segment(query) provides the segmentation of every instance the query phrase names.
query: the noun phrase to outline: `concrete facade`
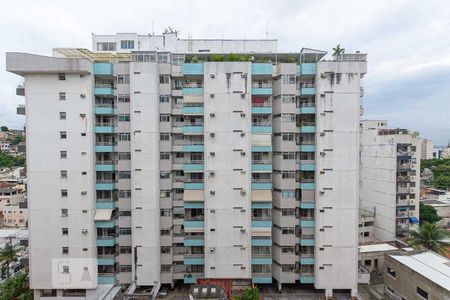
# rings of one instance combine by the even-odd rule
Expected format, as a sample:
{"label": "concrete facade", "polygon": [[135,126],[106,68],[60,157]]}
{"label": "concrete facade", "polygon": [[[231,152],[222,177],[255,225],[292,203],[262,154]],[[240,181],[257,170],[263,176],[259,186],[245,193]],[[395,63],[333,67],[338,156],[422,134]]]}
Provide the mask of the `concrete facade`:
{"label": "concrete facade", "polygon": [[433,143],[431,140],[427,139],[421,139],[421,159],[433,159],[433,152],[434,148]]}
{"label": "concrete facade", "polygon": [[381,241],[391,241],[397,238],[406,238],[411,226],[418,223],[419,213],[420,171],[421,144],[419,138],[403,129],[388,129],[386,121],[368,120],[361,123],[361,151],[360,208],[375,214],[375,238]]}
{"label": "concrete facade", "polygon": [[[80,297],[87,299],[105,293],[115,285],[125,288],[133,283],[140,287],[150,287],[159,283],[173,285],[178,281],[191,284],[202,278],[223,279],[251,279],[256,284],[299,284],[313,286],[331,297],[335,289],[356,293],[358,270],[359,129],[362,79],[367,67],[366,54],[346,54],[333,61],[321,60],[326,52],[309,49],[290,54],[276,53],[276,40],[183,40],[170,33],[159,36],[129,34],[93,35],[93,52],[82,49],[54,49],[54,58],[18,53],[7,53],[7,70],[25,77],[27,132],[27,158],[29,178],[30,250],[31,285],[37,299],[49,294],[64,298],[64,289],[86,290]],[[73,279],[79,273],[89,273],[89,281],[69,280],[63,276],[69,273]],[[241,54],[239,59],[231,58],[230,53]]]}

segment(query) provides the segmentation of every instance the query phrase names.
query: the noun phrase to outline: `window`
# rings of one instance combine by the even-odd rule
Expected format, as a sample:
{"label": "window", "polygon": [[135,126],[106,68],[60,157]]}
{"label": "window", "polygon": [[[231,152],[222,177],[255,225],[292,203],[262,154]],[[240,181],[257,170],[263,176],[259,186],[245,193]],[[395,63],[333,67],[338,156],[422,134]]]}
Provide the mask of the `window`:
{"label": "window", "polygon": [[161,63],[168,63],[169,59],[168,58],[168,54],[164,53],[158,53],[157,58],[158,58],[158,62]]}
{"label": "window", "polygon": [[171,265],[161,265],[161,272],[165,273],[164,272],[168,273],[166,272],[171,272]]}
{"label": "window", "polygon": [[98,42],[97,45],[97,51],[116,51],[116,43],[114,42]]}
{"label": "window", "polygon": [[68,190],[66,189],[62,189],[61,192],[61,196],[63,197],[67,197],[68,195]]}
{"label": "window", "polygon": [[159,83],[162,84],[169,84],[170,82],[170,75],[160,75],[159,78]]}
{"label": "window", "polygon": [[160,117],[160,122],[170,122],[170,115],[166,114],[161,114]]}
{"label": "window", "polygon": [[171,252],[171,248],[173,247],[169,246],[162,246],[161,249],[161,254],[170,254]]}
{"label": "window", "polygon": [[295,98],[295,95],[281,95],[281,99],[283,103],[294,103],[296,102]]}
{"label": "window", "polygon": [[168,152],[161,152],[160,155],[160,160],[169,160],[170,158],[170,153]]}
{"label": "window", "polygon": [[67,137],[67,132],[65,131],[60,131],[60,139],[66,139]]}
{"label": "window", "polygon": [[119,136],[119,141],[130,141],[131,137],[132,136],[128,133],[120,133]]}
{"label": "window", "polygon": [[284,227],[286,228],[282,228],[282,234],[285,235],[289,234],[293,234],[295,233],[294,228],[290,227]]}
{"label": "window", "polygon": [[119,114],[118,117],[119,122],[129,122],[130,120],[130,115],[128,114]]}
{"label": "window", "polygon": [[160,212],[160,216],[163,217],[169,217],[173,214],[172,213],[171,209],[161,209]]}
{"label": "window", "polygon": [[59,113],[60,117],[60,120],[66,120],[66,112],[61,112]]}
{"label": "window", "polygon": [[62,170],[60,171],[61,177],[62,178],[67,178],[67,170]]}
{"label": "window", "polygon": [[288,123],[295,122],[295,114],[282,114],[282,123]]}
{"label": "window", "polygon": [[160,179],[170,179],[170,172],[166,172],[162,171],[160,173]]}
{"label": "window", "polygon": [[60,158],[62,159],[66,159],[67,157],[67,151],[60,151]]}
{"label": "window", "polygon": [[41,297],[56,297],[57,295],[57,290],[53,289],[43,289],[40,291]]}
{"label": "window", "polygon": [[62,267],[63,271],[62,273],[67,274],[70,272],[69,267],[70,266],[64,266]]}
{"label": "window", "polygon": [[295,158],[295,153],[293,152],[286,152],[282,154],[282,159],[285,160],[294,160]]}
{"label": "window", "polygon": [[68,209],[61,209],[61,216],[63,217],[67,217],[68,215]]}
{"label": "window", "polygon": [[134,49],[134,41],[132,40],[121,40],[121,49]]}
{"label": "window", "polygon": [[132,213],[131,214],[131,210],[122,210],[124,211],[119,211],[119,216],[124,217],[130,217]]}
{"label": "window", "polygon": [[294,179],[295,177],[295,171],[282,171],[282,178],[285,179]]}
{"label": "window", "polygon": [[130,101],[130,96],[128,95],[119,95],[118,98],[118,102],[125,103],[129,103]]}
{"label": "window", "polygon": [[168,95],[160,95],[159,98],[160,103],[169,103],[170,99],[170,96]]}
{"label": "window", "polygon": [[423,298],[426,299],[428,299],[428,292],[425,291],[419,287],[417,287],[416,290],[417,294]]}
{"label": "window", "polygon": [[170,190],[161,190],[160,193],[160,197],[163,198],[170,197]]}
{"label": "window", "polygon": [[125,228],[119,228],[119,235],[131,235],[131,228],[127,227]]}
{"label": "window", "polygon": [[130,179],[131,177],[131,172],[129,171],[119,171],[119,179]]}
{"label": "window", "polygon": [[132,272],[132,266],[130,265],[121,265],[119,266],[120,272]]}
{"label": "window", "polygon": [[293,246],[284,246],[280,247],[282,248],[282,253],[285,254],[291,254],[295,253],[295,247]]}
{"label": "window", "polygon": [[130,254],[132,253],[132,249],[131,246],[120,246],[120,253],[123,254]]}
{"label": "window", "polygon": [[160,133],[160,141],[169,141],[170,139],[170,133]]}
{"label": "window", "polygon": [[119,197],[122,198],[131,198],[131,190],[119,190]]}
{"label": "window", "polygon": [[285,141],[294,141],[295,139],[295,134],[293,133],[283,133],[282,136],[282,140]]}
{"label": "window", "polygon": [[129,84],[129,74],[118,74],[117,77],[117,83],[120,84]]}
{"label": "window", "polygon": [[184,55],[182,54],[172,54],[172,64],[177,65],[183,65],[184,61]]}
{"label": "window", "polygon": [[388,267],[387,268],[387,272],[391,277],[395,278],[396,276],[396,272],[392,269]]}
{"label": "window", "polygon": [[59,100],[66,100],[66,93],[64,92],[59,92]]}
{"label": "window", "polygon": [[282,193],[282,198],[291,198],[295,197],[295,190],[282,190],[281,195]]}
{"label": "window", "polygon": [[294,272],[295,268],[295,266],[293,265],[283,265],[281,266],[282,272]]}
{"label": "window", "polygon": [[62,247],[62,254],[66,255],[69,254],[69,248],[67,247]]}
{"label": "window", "polygon": [[62,235],[68,235],[68,228],[62,228]]}
{"label": "window", "polygon": [[286,209],[288,208],[284,209],[285,208],[281,209],[282,215],[283,216],[294,216],[295,214],[295,209],[291,208],[293,209]]}
{"label": "window", "polygon": [[58,76],[58,80],[66,80],[66,76],[65,73],[59,73]]}
{"label": "window", "polygon": [[131,158],[131,153],[129,152],[119,152],[119,160],[130,160]]}
{"label": "window", "polygon": [[296,82],[295,75],[282,75],[282,83],[285,84],[295,84]]}
{"label": "window", "polygon": [[161,229],[160,232],[161,237],[162,236],[166,235],[170,235],[171,231],[166,229]]}

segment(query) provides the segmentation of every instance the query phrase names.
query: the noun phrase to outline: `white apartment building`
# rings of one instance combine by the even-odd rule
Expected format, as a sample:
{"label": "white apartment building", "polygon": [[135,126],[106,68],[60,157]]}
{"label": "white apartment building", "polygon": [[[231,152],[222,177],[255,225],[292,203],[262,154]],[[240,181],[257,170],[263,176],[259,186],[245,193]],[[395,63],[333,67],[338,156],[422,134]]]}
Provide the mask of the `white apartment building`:
{"label": "white apartment building", "polygon": [[421,159],[432,159],[434,158],[433,155],[434,148],[433,143],[431,140],[423,138],[422,140],[421,138]]}
{"label": "white apartment building", "polygon": [[347,290],[352,294],[356,294],[358,270],[359,129],[362,79],[367,67],[366,54],[345,54],[332,61],[323,60],[326,52],[309,49],[294,53],[277,53],[277,40],[228,40],[180,39],[174,34],[152,35],[120,34],[113,35],[93,35],[93,51],[82,49],[54,49],[52,57],[21,53],[7,53],[7,70],[25,78],[30,249],[30,283],[36,298],[75,296],[100,300],[114,285],[126,289],[130,284],[149,288],[158,284],[194,284],[210,279],[224,280],[241,279],[252,280],[254,284],[297,284],[313,287],[331,297],[334,290]]}
{"label": "white apartment building", "polygon": [[361,124],[361,157],[360,162],[361,166],[360,189],[360,208],[375,213],[374,234],[375,239],[383,241],[391,241],[397,238],[406,238],[412,225],[417,224],[419,220],[420,173],[421,139],[404,129],[389,129],[385,120],[363,120]]}

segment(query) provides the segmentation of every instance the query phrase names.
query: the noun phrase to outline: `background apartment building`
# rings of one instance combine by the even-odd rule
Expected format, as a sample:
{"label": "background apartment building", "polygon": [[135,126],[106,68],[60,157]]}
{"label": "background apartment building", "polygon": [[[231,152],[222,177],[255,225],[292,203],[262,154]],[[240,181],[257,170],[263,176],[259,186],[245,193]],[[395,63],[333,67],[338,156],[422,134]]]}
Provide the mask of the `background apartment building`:
{"label": "background apartment building", "polygon": [[433,159],[433,152],[434,148],[433,143],[431,140],[423,138],[422,140],[421,138],[421,159]]}
{"label": "background apartment building", "polygon": [[247,279],[256,284],[291,283],[311,285],[329,295],[336,289],[356,292],[357,286],[359,170],[359,124],[361,105],[361,78],[366,72],[366,54],[345,54],[333,61],[320,61],[327,52],[308,49],[295,53],[277,53],[276,40],[210,40],[178,39],[175,34],[153,35],[119,34],[115,35],[93,35],[93,52],[83,49],[54,49],[54,58],[20,53],[7,53],[7,69],[25,78],[30,229],[30,251],[31,285],[37,298],[52,295],[64,296],[71,293],[97,299],[115,285],[125,287],[131,284],[143,287],[180,282],[191,284],[206,279]]}
{"label": "background apartment building", "polygon": [[374,238],[383,241],[391,241],[397,238],[406,238],[411,225],[418,223],[419,213],[420,173],[421,139],[404,129],[388,129],[386,121],[374,120],[366,120],[361,122],[361,155],[360,208],[375,214],[374,233]]}

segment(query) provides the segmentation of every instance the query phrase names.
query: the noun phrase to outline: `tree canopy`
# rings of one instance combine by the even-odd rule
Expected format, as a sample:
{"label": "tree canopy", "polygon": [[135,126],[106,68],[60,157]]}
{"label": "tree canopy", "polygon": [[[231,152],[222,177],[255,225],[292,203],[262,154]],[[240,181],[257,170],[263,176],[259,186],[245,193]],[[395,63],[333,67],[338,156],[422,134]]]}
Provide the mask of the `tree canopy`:
{"label": "tree canopy", "polygon": [[436,208],[433,207],[429,205],[426,205],[422,203],[420,203],[420,222],[435,223],[441,220],[442,218],[439,216],[438,216]]}
{"label": "tree canopy", "polygon": [[25,157],[23,156],[14,156],[4,153],[0,152],[0,167],[8,167],[21,166],[25,166]]}

